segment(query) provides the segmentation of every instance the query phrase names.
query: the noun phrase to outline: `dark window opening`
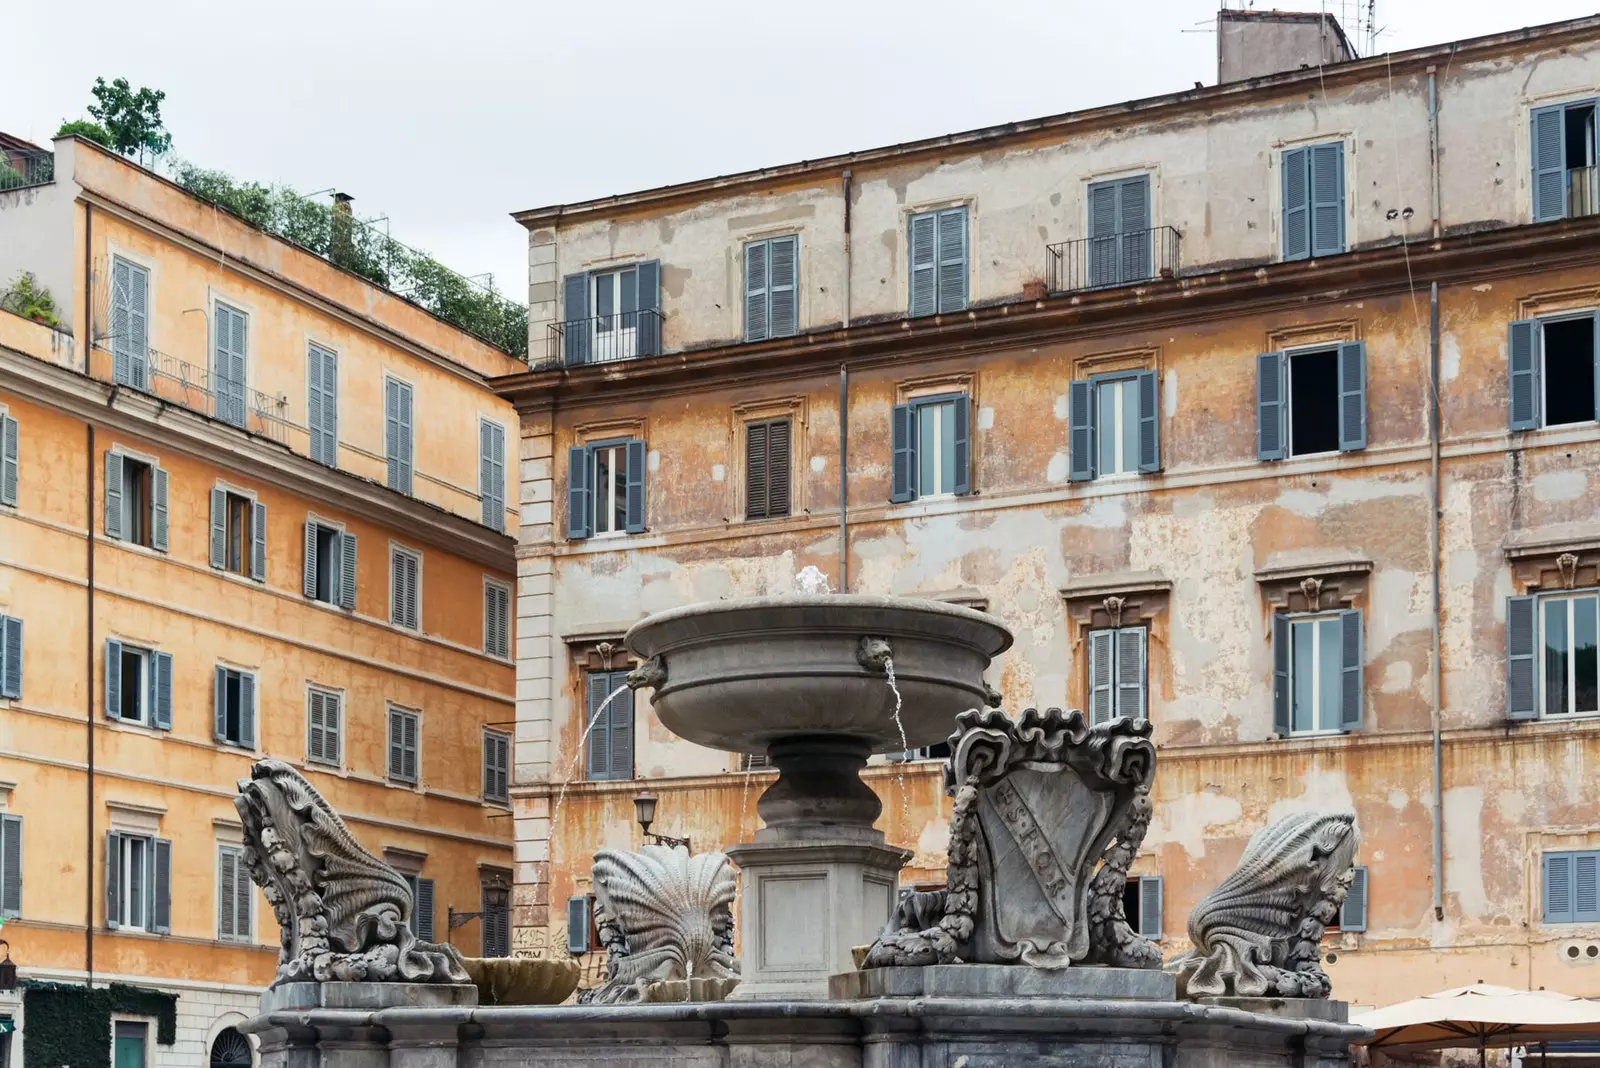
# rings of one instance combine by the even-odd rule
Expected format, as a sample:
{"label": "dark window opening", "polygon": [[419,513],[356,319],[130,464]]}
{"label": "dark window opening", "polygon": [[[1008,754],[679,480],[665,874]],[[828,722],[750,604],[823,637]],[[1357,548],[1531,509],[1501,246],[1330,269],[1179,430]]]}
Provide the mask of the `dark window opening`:
{"label": "dark window opening", "polygon": [[225,527],[225,566],[228,571],[243,575],[249,574],[252,539],[251,521],[252,503],[248,498],[230,493],[226,495]]}
{"label": "dark window opening", "polygon": [[145,688],[143,676],[145,654],[141,651],[124,647],[121,653],[121,678],[119,715],[122,719],[134,722],[143,722],[143,696]]}
{"label": "dark window opening", "polygon": [[148,547],[152,545],[150,514],[151,490],[151,469],[149,465],[139,461],[123,457],[124,537],[130,542]]}
{"label": "dark window opening", "polygon": [[1592,421],[1596,419],[1595,400],[1595,371],[1596,359],[1593,315],[1579,318],[1550,321],[1543,325],[1544,425],[1549,426]]}
{"label": "dark window opening", "polygon": [[231,670],[226,672],[224,688],[224,712],[223,737],[227,742],[237,745],[249,745],[251,740],[244,736],[243,723],[243,688],[241,674]]}
{"label": "dark window opening", "polygon": [[1290,433],[1290,456],[1296,456],[1338,451],[1340,446],[1339,431],[1339,391],[1337,350],[1330,349],[1289,355],[1290,405],[1289,421]]}
{"label": "dark window opening", "polygon": [[338,599],[337,580],[337,569],[339,565],[340,543],[339,532],[329,527],[318,526],[316,532],[317,563],[315,577],[315,600],[336,604]]}
{"label": "dark window opening", "polygon": [[1137,877],[1126,881],[1124,888],[1123,901],[1124,914],[1129,927],[1136,932],[1141,930],[1140,914],[1141,898],[1141,882]]}
{"label": "dark window opening", "polygon": [[1567,170],[1577,170],[1594,164],[1595,106],[1589,104],[1568,107],[1564,113],[1564,128],[1563,132],[1565,163]]}

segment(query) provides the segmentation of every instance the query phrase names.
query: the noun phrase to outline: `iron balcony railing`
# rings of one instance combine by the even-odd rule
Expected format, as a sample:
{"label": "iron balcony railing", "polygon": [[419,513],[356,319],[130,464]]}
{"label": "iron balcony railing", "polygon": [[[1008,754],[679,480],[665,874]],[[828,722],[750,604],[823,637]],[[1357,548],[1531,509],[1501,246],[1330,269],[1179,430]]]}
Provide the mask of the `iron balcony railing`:
{"label": "iron balcony railing", "polygon": [[1046,285],[1050,293],[1066,293],[1114,287],[1173,277],[1178,266],[1180,233],[1169,225],[1111,235],[1066,241],[1047,246]]}
{"label": "iron balcony railing", "polygon": [[549,362],[570,366],[621,361],[660,354],[664,315],[657,309],[636,310],[553,323],[549,326],[547,358]]}
{"label": "iron balcony railing", "polygon": [[0,191],[11,190],[52,183],[54,176],[54,153],[49,150],[19,149],[0,149]]}

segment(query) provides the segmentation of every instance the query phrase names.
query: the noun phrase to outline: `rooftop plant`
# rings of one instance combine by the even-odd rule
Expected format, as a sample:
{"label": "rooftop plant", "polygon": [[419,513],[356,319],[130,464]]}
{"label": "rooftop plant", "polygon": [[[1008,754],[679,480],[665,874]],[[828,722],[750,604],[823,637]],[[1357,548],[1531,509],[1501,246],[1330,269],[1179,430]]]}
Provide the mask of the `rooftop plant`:
{"label": "rooftop plant", "polygon": [[12,313],[52,327],[60,324],[53,298],[48,288],[39,284],[33,273],[24,271],[13,282],[10,287],[0,293],[0,308]]}

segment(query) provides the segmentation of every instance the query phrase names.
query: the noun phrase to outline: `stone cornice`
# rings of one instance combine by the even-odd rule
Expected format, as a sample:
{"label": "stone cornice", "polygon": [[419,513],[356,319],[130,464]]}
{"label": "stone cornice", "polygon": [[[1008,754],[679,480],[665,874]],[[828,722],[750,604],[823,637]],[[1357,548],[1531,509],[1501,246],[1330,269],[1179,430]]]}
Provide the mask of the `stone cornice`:
{"label": "stone cornice", "polygon": [[375,482],[320,465],[277,444],[158,398],[103,382],[0,345],[0,390],[4,391],[110,429],[161,442],[162,446],[251,480],[261,482],[389,529],[406,531],[407,537],[503,573],[514,572],[513,539],[465,518],[394,492]]}

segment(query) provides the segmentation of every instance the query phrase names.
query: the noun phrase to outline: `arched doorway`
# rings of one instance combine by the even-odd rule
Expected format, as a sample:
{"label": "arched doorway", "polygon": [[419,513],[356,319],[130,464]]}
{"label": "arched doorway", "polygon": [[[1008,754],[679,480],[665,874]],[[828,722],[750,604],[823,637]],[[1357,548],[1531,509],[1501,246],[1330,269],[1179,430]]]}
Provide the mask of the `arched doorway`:
{"label": "arched doorway", "polygon": [[248,1039],[232,1026],[219,1031],[211,1046],[209,1061],[210,1068],[248,1068],[252,1063],[252,1051]]}

